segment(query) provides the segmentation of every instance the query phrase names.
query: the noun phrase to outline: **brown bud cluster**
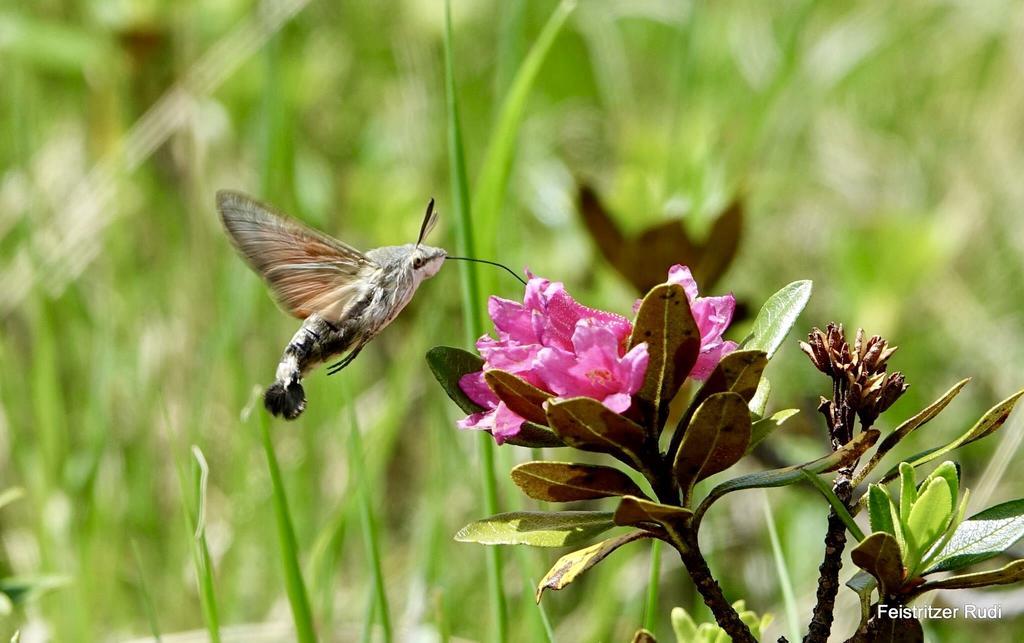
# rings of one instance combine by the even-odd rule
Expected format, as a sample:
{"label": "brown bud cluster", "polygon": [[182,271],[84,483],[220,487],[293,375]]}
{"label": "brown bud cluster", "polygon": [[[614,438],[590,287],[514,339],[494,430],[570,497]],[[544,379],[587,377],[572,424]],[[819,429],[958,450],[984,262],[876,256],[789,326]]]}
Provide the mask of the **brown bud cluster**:
{"label": "brown bud cluster", "polygon": [[901,372],[887,373],[887,362],[898,348],[889,346],[886,340],[876,335],[866,339],[863,329],[858,329],[852,348],[846,340],[843,326],[829,323],[825,331],[815,327],[808,337],[808,341],[800,344],[816,368],[833,380],[834,392],[832,401],[823,398],[821,410],[829,421],[830,429],[834,432],[842,425],[840,439],[844,442],[852,438],[852,417],[855,413],[865,429],[871,426],[880,414],[890,407],[909,388]]}

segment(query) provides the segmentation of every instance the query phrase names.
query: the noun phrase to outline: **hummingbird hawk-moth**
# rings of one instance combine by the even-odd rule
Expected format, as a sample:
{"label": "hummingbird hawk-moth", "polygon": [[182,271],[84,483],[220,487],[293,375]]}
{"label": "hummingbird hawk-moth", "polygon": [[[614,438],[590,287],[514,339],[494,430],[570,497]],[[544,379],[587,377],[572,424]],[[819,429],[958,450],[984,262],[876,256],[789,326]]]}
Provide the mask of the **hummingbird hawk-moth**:
{"label": "hummingbird hawk-moth", "polygon": [[364,253],[336,239],[310,228],[239,192],[224,190],[216,192],[217,207],[229,238],[243,259],[267,283],[280,307],[304,322],[286,347],[277,368],[275,379],[264,394],[264,404],[272,414],[290,420],[297,418],[307,405],[301,380],[311,369],[343,353],[343,358],[328,369],[329,375],[338,372],[354,360],[364,346],[386,327],[410,301],[420,284],[437,273],[447,257],[447,251],[421,243],[437,222],[437,213],[430,199],[416,244],[380,247]]}

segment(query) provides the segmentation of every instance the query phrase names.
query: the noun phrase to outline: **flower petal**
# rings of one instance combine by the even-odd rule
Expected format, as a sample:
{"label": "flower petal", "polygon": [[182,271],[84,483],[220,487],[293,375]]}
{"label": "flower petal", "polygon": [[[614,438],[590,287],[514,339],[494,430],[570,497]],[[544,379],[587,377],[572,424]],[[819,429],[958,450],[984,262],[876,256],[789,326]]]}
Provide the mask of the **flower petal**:
{"label": "flower petal", "polygon": [[498,403],[498,398],[487,385],[485,380],[483,371],[479,371],[463,375],[459,380],[459,386],[466,395],[475,403],[489,409],[493,409]]}
{"label": "flower petal", "polygon": [[493,428],[495,411],[491,410],[471,414],[461,420],[457,421],[458,428],[466,430],[489,430]]}
{"label": "flower petal", "polygon": [[675,264],[669,270],[667,283],[682,285],[686,293],[688,300],[691,302],[698,297],[698,288],[689,268],[679,264]]}
{"label": "flower petal", "polygon": [[737,343],[732,341],[724,341],[701,352],[689,376],[694,379],[703,380],[709,376],[724,355],[730,353],[737,347]]}
{"label": "flower petal", "polygon": [[626,393],[617,393],[605,397],[602,402],[605,407],[617,413],[622,413],[629,409],[632,399],[630,395]]}
{"label": "flower petal", "polygon": [[730,324],[735,310],[736,302],[735,297],[731,294],[722,296],[698,298],[690,303],[691,310],[702,336],[702,342],[707,342],[719,339]]}
{"label": "flower petal", "polygon": [[494,412],[494,426],[492,432],[496,442],[500,445],[507,439],[518,434],[525,420],[506,406],[504,402],[500,402]]}

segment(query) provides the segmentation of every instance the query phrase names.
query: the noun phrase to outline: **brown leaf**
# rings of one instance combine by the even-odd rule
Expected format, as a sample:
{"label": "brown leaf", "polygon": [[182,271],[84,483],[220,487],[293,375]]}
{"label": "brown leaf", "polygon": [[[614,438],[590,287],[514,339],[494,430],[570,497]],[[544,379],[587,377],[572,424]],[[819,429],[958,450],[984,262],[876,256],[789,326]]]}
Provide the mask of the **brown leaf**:
{"label": "brown leaf", "polygon": [[924,639],[922,626],[919,620],[915,618],[906,618],[904,619],[887,619],[878,621],[870,626],[869,635],[871,643],[923,643]]}
{"label": "brown leaf", "polygon": [[673,470],[685,498],[689,498],[695,483],[733,465],[744,455],[751,436],[750,416],[746,401],[737,393],[728,392],[711,395],[698,408],[684,435],[674,460]]}
{"label": "brown leaf", "polygon": [[667,416],[669,403],[678,391],[697,359],[700,349],[701,333],[692,315],[684,289],[681,285],[665,283],[655,287],[645,296],[636,317],[634,328],[629,340],[630,349],[642,342],[646,342],[649,356],[648,366],[642,387],[634,397],[634,406],[644,426],[655,436],[659,434]]}
{"label": "brown leaf", "polygon": [[[766,352],[759,350],[738,350],[725,355],[716,366],[694,398],[677,426],[676,431],[685,431],[694,413],[702,402],[713,394],[725,392],[733,392],[739,394],[746,403],[750,402],[758,388],[762,375],[768,361]],[[681,439],[674,436],[674,441]]]}
{"label": "brown leaf", "polygon": [[630,477],[613,467],[585,464],[541,461],[522,463],[511,470],[511,478],[526,495],[534,499],[551,502],[565,502],[601,498],[605,497],[630,495],[644,497],[643,493]]}
{"label": "brown leaf", "polygon": [[644,538],[650,538],[652,534],[642,531],[636,531],[625,535],[603,541],[583,549],[572,552],[561,557],[540,581],[535,594],[536,601],[539,603],[545,590],[560,590],[576,580],[580,575],[600,562],[620,547],[630,542]]}
{"label": "brown leaf", "polygon": [[645,470],[648,457],[646,439],[643,428],[634,422],[610,410],[598,401],[591,398],[579,397],[548,404],[547,410],[548,424],[567,445],[583,450],[610,454],[637,470]]}
{"label": "brown leaf", "polygon": [[685,530],[694,513],[688,509],[657,503],[646,499],[630,496],[625,496],[620,502],[614,514],[613,519],[616,525],[625,526],[641,526],[652,523],[663,527],[673,540],[681,542],[680,534]]}
{"label": "brown leaf", "polygon": [[543,406],[544,402],[551,398],[551,394],[535,387],[516,375],[500,370],[489,370],[484,372],[484,378],[488,386],[508,408],[526,420],[544,426],[548,421]]}
{"label": "brown leaf", "polygon": [[851,552],[851,559],[857,566],[871,574],[878,582],[880,596],[896,593],[903,584],[904,571],[898,542],[894,536],[886,532],[879,531],[871,534],[858,544]]}
{"label": "brown leaf", "polygon": [[700,248],[699,259],[691,268],[695,280],[705,289],[713,286],[727,270],[737,254],[741,240],[744,216],[742,203],[735,199],[719,216],[713,224],[705,242]]}
{"label": "brown leaf", "polygon": [[626,271],[631,275],[630,280],[641,292],[647,292],[656,285],[664,282],[669,268],[674,264],[695,265],[699,263],[702,250],[691,240],[681,220],[671,219],[654,225],[642,231],[639,235],[628,241],[624,254],[625,265],[619,271]]}
{"label": "brown leaf", "polygon": [[516,435],[506,439],[505,442],[512,445],[529,448],[546,448],[563,447],[567,446],[556,433],[547,427],[530,422],[524,422],[519,431]]}
{"label": "brown leaf", "polygon": [[658,643],[652,633],[645,629],[641,629],[636,632],[633,638],[631,643]]}

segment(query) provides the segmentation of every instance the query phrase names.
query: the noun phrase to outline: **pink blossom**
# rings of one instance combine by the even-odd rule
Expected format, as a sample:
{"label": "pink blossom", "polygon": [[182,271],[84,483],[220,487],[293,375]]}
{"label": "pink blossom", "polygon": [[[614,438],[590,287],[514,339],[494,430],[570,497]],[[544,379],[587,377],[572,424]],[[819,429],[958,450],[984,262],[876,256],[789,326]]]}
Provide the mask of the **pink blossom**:
{"label": "pink blossom", "polygon": [[627,353],[624,348],[633,326],[624,316],[583,306],[566,292],[563,284],[530,276],[522,303],[491,296],[487,310],[494,324],[497,337],[483,336],[477,341],[477,348],[485,362],[483,371],[467,374],[460,379],[460,386],[469,398],[487,410],[472,414],[458,423],[460,428],[490,430],[499,443],[518,433],[524,420],[502,403],[486,384],[482,372],[491,369],[500,369],[517,375],[539,388],[563,397],[588,396],[600,400],[616,412],[626,411],[631,402],[631,396],[641,386],[647,363],[646,345],[638,345]]}
{"label": "pink blossom", "polygon": [[696,363],[689,376],[695,379],[704,380],[709,376],[723,356],[736,348],[737,344],[733,341],[723,340],[722,335],[730,324],[735,311],[736,301],[732,294],[710,297],[699,297],[697,285],[688,267],[677,264],[669,269],[668,283],[683,285],[694,318],[701,333],[701,349]]}
{"label": "pink blossom", "polygon": [[[498,369],[515,374],[537,387],[559,397],[587,396],[599,400],[610,410],[621,413],[630,408],[632,397],[642,385],[648,362],[647,346],[643,342],[626,352],[627,341],[632,331],[632,323],[621,315],[587,307],[571,298],[562,284],[530,275],[522,303],[496,297],[489,298],[488,312],[495,326],[496,338],[486,335],[477,340],[477,348],[484,360],[483,370],[462,376],[459,385],[468,397],[485,409],[458,422],[459,428],[489,430],[499,444],[518,433],[524,420],[505,405],[488,387],[482,374],[487,370]],[[736,303],[732,296],[699,298],[689,269],[676,265],[669,271],[669,282],[683,285],[702,336],[701,354],[690,376],[702,379],[707,376],[725,353],[735,348],[735,343],[722,340],[721,336],[731,320]]]}

